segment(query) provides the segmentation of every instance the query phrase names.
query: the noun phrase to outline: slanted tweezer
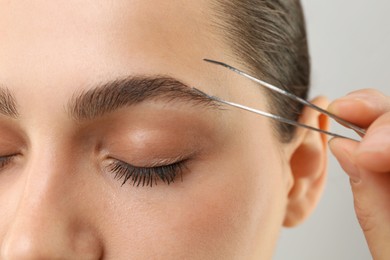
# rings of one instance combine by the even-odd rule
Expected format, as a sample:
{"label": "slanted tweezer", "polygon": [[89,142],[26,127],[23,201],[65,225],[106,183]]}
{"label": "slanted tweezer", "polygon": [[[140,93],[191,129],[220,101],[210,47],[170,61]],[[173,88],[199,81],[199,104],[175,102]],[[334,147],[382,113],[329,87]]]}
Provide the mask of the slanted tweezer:
{"label": "slanted tweezer", "polygon": [[[204,59],[204,61],[214,64],[222,66],[231,70],[236,73],[249,79],[272,91],[276,92],[313,109],[335,120],[342,125],[351,128],[362,136],[364,136],[366,133],[365,129],[361,128],[333,114],[328,111],[323,109],[308,101],[293,94],[257,78],[246,73],[240,70],[225,63],[213,60],[208,59]],[[335,137],[339,137],[344,138],[351,139],[351,138],[341,135],[320,129],[307,125],[276,115],[262,111],[252,108],[236,103],[224,100],[218,97],[209,95],[203,92],[198,89],[193,88],[201,94],[206,96],[209,98],[221,103],[228,105],[251,112],[257,114],[268,117],[281,122],[305,128],[312,130]]]}

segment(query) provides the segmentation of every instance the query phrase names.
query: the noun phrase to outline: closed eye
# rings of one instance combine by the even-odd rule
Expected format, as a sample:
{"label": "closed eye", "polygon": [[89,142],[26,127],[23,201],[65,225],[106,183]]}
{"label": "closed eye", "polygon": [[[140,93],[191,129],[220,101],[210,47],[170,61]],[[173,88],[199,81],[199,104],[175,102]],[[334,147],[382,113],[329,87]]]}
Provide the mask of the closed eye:
{"label": "closed eye", "polygon": [[129,164],[119,160],[115,160],[108,166],[108,170],[114,174],[115,174],[115,179],[122,181],[122,187],[125,183],[130,182],[134,186],[151,186],[156,185],[160,181],[168,185],[174,182],[179,175],[182,181],[182,174],[185,167],[185,160],[183,160],[170,164],[152,167],[139,167],[133,166]]}
{"label": "closed eye", "polygon": [[15,157],[17,155],[9,155],[5,156],[1,156],[0,159],[0,171],[4,169],[8,164],[12,162],[12,161]]}

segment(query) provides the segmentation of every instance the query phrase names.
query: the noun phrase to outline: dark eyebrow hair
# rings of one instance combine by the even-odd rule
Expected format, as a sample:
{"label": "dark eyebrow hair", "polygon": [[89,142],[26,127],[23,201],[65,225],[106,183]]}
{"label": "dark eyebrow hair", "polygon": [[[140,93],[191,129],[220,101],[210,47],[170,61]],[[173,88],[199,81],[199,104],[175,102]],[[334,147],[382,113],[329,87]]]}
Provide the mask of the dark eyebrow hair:
{"label": "dark eyebrow hair", "polygon": [[85,120],[90,120],[99,117],[123,107],[134,105],[147,100],[163,100],[167,102],[185,102],[191,105],[199,105],[211,108],[219,108],[220,104],[195,90],[182,82],[174,78],[165,76],[132,76],[123,79],[119,79],[101,84],[93,88],[75,95],[68,103],[67,109],[71,117],[78,121]]}
{"label": "dark eyebrow hair", "polygon": [[0,114],[13,118],[17,118],[19,114],[18,113],[17,109],[16,100],[15,98],[10,91],[6,88],[4,88],[0,87]]}

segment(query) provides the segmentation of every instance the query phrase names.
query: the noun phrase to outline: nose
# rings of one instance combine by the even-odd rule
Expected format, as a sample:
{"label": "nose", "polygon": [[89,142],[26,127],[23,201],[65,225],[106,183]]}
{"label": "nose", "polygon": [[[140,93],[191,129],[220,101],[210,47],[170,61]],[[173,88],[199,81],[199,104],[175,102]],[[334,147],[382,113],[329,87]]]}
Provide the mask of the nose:
{"label": "nose", "polygon": [[13,224],[11,231],[7,235],[1,249],[1,259],[18,259],[16,260],[30,259],[101,259],[101,251],[94,235],[85,231],[76,231],[70,232],[67,227],[55,220],[48,222],[42,219],[33,219],[19,220]]}
{"label": "nose", "polygon": [[25,177],[19,179],[16,185],[18,197],[16,206],[9,225],[6,228],[5,232],[0,232],[6,235],[2,238],[0,236],[0,259],[15,259],[19,260],[26,259],[102,259],[102,247],[94,225],[88,220],[88,214],[91,215],[91,212],[82,212],[80,203],[83,199],[80,190],[76,192],[72,191],[78,188],[74,183],[70,184],[63,177],[71,178],[69,175],[75,176],[75,174],[68,174],[63,172],[59,172],[60,164],[51,162],[52,167],[47,164],[31,166],[27,174],[22,175]]}

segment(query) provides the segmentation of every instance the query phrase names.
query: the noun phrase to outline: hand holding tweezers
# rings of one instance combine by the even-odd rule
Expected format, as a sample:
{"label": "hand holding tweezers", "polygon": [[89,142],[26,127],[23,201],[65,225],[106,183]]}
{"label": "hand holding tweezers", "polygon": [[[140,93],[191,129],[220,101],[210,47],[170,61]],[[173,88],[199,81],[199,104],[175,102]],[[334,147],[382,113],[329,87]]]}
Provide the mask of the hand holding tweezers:
{"label": "hand holding tweezers", "polygon": [[[359,127],[333,114],[326,110],[321,108],[310,102],[293,94],[259,79],[225,63],[218,61],[208,59],[204,59],[204,61],[217,65],[219,65],[231,70],[236,73],[251,80],[268,89],[272,91],[276,92],[289,98],[313,109],[335,120],[343,126],[351,128],[362,136],[364,136],[366,133],[365,129]],[[224,100],[218,97],[209,95],[203,92],[198,89],[194,88],[195,90],[211,99],[224,104],[241,109],[257,114],[288,124],[309,129],[325,134],[335,137],[339,137],[348,139],[352,139],[351,138],[341,135],[307,125],[276,115],[252,108],[236,103]]]}

